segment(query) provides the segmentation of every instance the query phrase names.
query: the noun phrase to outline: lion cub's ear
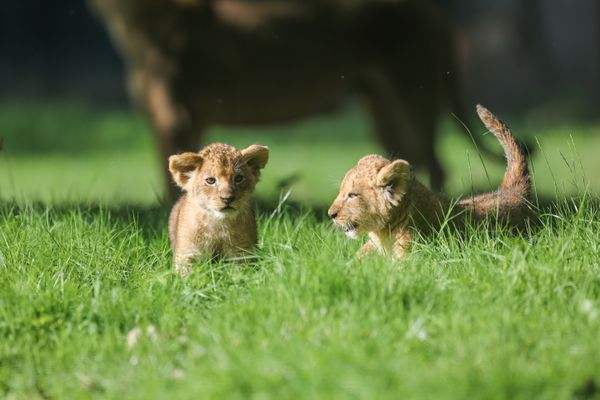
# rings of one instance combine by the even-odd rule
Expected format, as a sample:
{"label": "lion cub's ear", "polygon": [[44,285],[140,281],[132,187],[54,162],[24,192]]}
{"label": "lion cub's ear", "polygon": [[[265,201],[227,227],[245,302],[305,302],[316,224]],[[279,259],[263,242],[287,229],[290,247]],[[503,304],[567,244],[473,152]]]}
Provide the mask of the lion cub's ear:
{"label": "lion cub's ear", "polygon": [[376,180],[377,185],[384,187],[386,186],[403,187],[405,183],[409,181],[411,177],[411,168],[409,163],[404,160],[394,160],[385,166],[378,172]]}
{"label": "lion cub's ear", "polygon": [[242,150],[241,151],[242,155],[242,159],[246,164],[252,168],[257,171],[264,168],[268,161],[269,157],[269,151],[268,147],[254,144]]}
{"label": "lion cub's ear", "polygon": [[169,156],[169,169],[176,184],[183,188],[187,183],[197,169],[202,165],[203,159],[198,153],[187,152],[176,155]]}

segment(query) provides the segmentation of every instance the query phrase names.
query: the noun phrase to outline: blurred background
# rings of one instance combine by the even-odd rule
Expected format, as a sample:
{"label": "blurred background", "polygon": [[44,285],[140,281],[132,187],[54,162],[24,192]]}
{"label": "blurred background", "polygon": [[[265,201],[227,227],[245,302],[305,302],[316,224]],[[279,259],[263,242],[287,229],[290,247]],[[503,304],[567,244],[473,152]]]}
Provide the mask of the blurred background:
{"label": "blurred background", "polygon": [[[158,204],[163,194],[162,165],[147,117],[134,106],[127,92],[124,62],[115,49],[103,24],[93,15],[85,1],[5,0],[0,8],[0,137],[4,143],[0,156],[0,198],[4,200],[81,203]],[[546,199],[580,194],[585,188],[597,193],[600,188],[600,179],[594,176],[600,165],[596,152],[600,143],[597,109],[600,104],[600,3],[594,0],[525,0],[438,0],[434,2],[455,27],[457,36],[456,54],[463,79],[461,90],[464,104],[483,103],[504,119],[520,137],[527,137],[536,146],[533,167],[539,197]],[[212,126],[203,141],[224,141],[240,146],[258,142],[272,146],[272,157],[257,194],[262,201],[275,203],[283,191],[292,190],[292,200],[320,207],[327,206],[346,170],[364,154],[382,151],[365,110],[352,101],[337,112],[292,123],[255,127]],[[503,164],[479,156],[448,112],[437,137],[436,150],[448,175],[446,189],[451,196],[467,193],[474,187],[484,189],[495,186],[502,173]],[[481,135],[485,130],[477,124],[473,134]]]}

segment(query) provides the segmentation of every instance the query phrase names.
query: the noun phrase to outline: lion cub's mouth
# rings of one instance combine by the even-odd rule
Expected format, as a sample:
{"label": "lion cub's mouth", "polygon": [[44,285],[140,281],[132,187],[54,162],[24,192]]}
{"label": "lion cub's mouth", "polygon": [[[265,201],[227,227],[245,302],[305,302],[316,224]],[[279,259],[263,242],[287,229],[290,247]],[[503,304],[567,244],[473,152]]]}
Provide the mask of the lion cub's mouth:
{"label": "lion cub's mouth", "polygon": [[358,237],[358,233],[357,231],[358,225],[350,222],[348,222],[341,224],[341,228],[344,232],[346,235],[352,239],[356,239]]}
{"label": "lion cub's mouth", "polygon": [[228,205],[219,208],[215,207],[210,210],[215,217],[219,219],[230,218],[235,216],[238,210],[230,205]]}

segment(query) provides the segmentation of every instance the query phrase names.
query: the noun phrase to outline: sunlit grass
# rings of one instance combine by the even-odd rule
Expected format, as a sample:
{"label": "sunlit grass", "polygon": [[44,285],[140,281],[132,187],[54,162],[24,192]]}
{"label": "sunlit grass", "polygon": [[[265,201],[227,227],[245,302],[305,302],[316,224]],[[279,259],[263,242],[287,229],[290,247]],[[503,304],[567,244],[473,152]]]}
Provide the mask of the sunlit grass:
{"label": "sunlit grass", "polygon": [[[419,242],[410,256],[401,262],[375,257],[359,262],[351,258],[359,243],[350,241],[310,213],[294,213],[284,207],[280,214],[260,217],[261,242],[257,252],[259,260],[249,265],[201,264],[187,281],[171,274],[170,253],[165,227],[166,213],[161,210],[134,211],[76,208],[63,210],[3,205],[0,210],[0,387],[1,397],[50,398],[104,397],[109,398],[220,398],[224,397],[325,398],[567,398],[598,378],[600,367],[600,272],[599,257],[600,229],[595,206],[577,204],[544,216],[541,230],[528,238],[472,232],[463,238],[451,234]],[[128,344],[128,334],[139,327],[141,336]]]}
{"label": "sunlit grass", "polygon": [[[375,255],[359,262],[352,257],[361,244],[332,229],[319,208],[327,205],[346,169],[365,153],[377,150],[364,117],[349,115],[331,121],[318,119],[284,129],[212,130],[209,138],[243,146],[257,141],[271,146],[271,160],[259,185],[259,244],[254,262],[242,265],[224,263],[198,264],[187,281],[173,275],[166,226],[168,209],[158,205],[161,172],[144,122],[131,114],[56,107],[46,108],[0,107],[0,124],[6,143],[0,159],[0,266],[0,398],[110,398],[114,399],[183,398],[424,398],[473,399],[594,398],[600,381],[600,211],[593,191],[600,184],[589,167],[599,163],[593,149],[598,140],[591,127],[538,133],[541,148],[534,161],[537,190],[546,198],[577,196],[542,208],[542,225],[526,237],[477,229],[460,236],[450,232],[417,241],[413,253],[399,262]],[[439,149],[451,171],[449,185],[452,195],[490,184],[476,156],[456,133],[444,135]],[[298,174],[291,199],[306,205],[301,209],[284,204],[276,208],[280,181]],[[28,147],[22,137],[11,135],[29,124],[36,134],[49,133],[42,145]],[[58,129],[72,113],[82,122],[70,125],[92,136]],[[502,166],[489,164],[491,187],[501,177]],[[36,124],[32,110],[46,115]],[[49,146],[54,136],[61,146]]]}
{"label": "sunlit grass", "polygon": [[[152,205],[158,203],[163,190],[162,167],[149,127],[142,118],[131,112],[98,110],[72,105],[6,105],[0,107],[0,134],[4,139],[4,149],[0,154],[0,199],[36,200],[58,204],[68,202]],[[368,119],[356,108],[336,116],[318,118],[295,124],[266,128],[232,128],[216,127],[210,130],[205,142],[220,141],[241,147],[254,143],[268,144],[271,149],[270,160],[257,191],[258,197],[269,202],[276,202],[282,190],[292,189],[291,200],[311,206],[325,207],[335,195],[338,185],[346,170],[365,154],[382,151],[373,137]],[[538,195],[546,199],[577,194],[587,186],[592,193],[600,192],[600,180],[592,172],[600,169],[600,161],[595,152],[600,146],[599,126],[592,126],[547,128],[539,130],[504,117],[519,137],[525,137],[536,146],[532,163]],[[447,192],[453,196],[468,193],[473,189],[495,188],[502,176],[504,165],[484,157],[485,170],[476,151],[454,123],[447,121],[440,134],[438,152],[448,172]],[[489,135],[485,138],[492,148],[500,149]],[[486,131],[480,124],[473,135],[481,135]]]}

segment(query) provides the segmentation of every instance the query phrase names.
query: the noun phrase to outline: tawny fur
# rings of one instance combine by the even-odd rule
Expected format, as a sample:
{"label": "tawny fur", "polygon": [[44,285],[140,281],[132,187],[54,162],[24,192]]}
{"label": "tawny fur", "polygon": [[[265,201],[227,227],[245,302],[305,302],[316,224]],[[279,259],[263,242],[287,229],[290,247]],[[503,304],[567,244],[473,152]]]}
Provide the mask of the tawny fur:
{"label": "tawny fur", "polygon": [[250,203],[250,199],[260,175],[260,171],[268,162],[268,148],[264,146],[254,145],[240,151],[229,145],[217,143],[208,146],[197,153],[186,153],[170,156],[169,161],[169,169],[174,180],[185,192],[173,207],[169,219],[169,234],[174,255],[175,270],[185,277],[189,274],[192,261],[199,257],[213,258],[218,257],[228,258],[248,255],[248,251],[257,244],[257,235],[254,211]]}
{"label": "tawny fur", "polygon": [[403,160],[390,161],[378,155],[370,155],[362,158],[344,177],[339,193],[329,210],[329,217],[352,238],[357,238],[359,234],[367,233],[370,239],[359,252],[359,256],[374,250],[399,257],[409,250],[416,234],[429,235],[437,232],[446,220],[453,229],[462,230],[469,224],[476,224],[488,219],[491,225],[500,224],[517,229],[524,229],[534,214],[529,205],[530,183],[526,156],[509,129],[488,110],[478,104],[477,109],[480,118],[502,145],[507,161],[507,167],[502,183],[497,191],[478,195],[453,203],[445,198],[432,192],[414,178],[409,163]]}

